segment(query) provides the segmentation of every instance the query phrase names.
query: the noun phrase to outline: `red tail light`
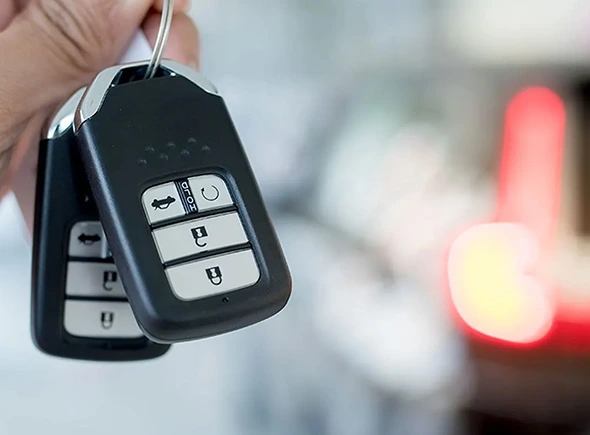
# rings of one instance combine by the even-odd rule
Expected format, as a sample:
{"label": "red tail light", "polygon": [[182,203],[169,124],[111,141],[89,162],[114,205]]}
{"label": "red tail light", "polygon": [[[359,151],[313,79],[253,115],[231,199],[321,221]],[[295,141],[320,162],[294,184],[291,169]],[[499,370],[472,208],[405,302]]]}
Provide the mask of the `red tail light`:
{"label": "red tail light", "polygon": [[499,179],[497,211],[491,222],[473,226],[459,235],[451,245],[447,266],[448,279],[451,299],[458,315],[467,327],[486,336],[512,343],[533,343],[545,337],[553,323],[556,306],[551,284],[543,281],[538,273],[544,253],[551,251],[560,199],[562,160],[566,116],[563,102],[556,94],[546,88],[528,88],[516,95],[507,107]]}

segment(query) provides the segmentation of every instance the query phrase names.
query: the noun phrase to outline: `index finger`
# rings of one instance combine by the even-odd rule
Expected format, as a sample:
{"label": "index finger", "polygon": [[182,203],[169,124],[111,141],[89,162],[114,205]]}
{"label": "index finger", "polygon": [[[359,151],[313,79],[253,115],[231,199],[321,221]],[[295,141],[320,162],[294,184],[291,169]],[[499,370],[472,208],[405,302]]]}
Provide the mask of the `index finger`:
{"label": "index finger", "polygon": [[[174,16],[167,44],[164,53],[164,58],[172,59],[195,69],[199,68],[200,59],[199,52],[199,35],[198,30],[192,19],[182,12]],[[146,18],[143,24],[143,30],[151,45],[153,46],[158,32],[161,14],[153,11]]]}
{"label": "index finger", "polygon": [[[189,10],[191,4],[191,0],[173,0],[174,2],[174,12],[185,12]],[[162,12],[163,6],[165,0],[156,0],[154,4],[154,7],[158,12]]]}
{"label": "index finger", "polygon": [[12,20],[16,14],[17,10],[16,5],[13,0],[6,0],[0,3],[0,32],[6,28]]}

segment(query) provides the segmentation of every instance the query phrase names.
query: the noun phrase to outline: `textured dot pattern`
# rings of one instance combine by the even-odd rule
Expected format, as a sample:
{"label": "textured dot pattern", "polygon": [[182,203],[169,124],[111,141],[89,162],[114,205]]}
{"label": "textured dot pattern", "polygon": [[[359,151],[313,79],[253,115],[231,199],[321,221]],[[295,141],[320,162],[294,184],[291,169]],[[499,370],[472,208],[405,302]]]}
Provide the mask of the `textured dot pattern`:
{"label": "textured dot pattern", "polygon": [[211,148],[206,144],[198,144],[196,137],[188,137],[184,144],[173,141],[169,141],[161,144],[154,144],[145,146],[143,156],[136,161],[139,166],[144,166],[148,164],[150,159],[158,159],[161,161],[167,161],[178,155],[183,158],[186,158],[196,151],[206,152],[210,152]]}

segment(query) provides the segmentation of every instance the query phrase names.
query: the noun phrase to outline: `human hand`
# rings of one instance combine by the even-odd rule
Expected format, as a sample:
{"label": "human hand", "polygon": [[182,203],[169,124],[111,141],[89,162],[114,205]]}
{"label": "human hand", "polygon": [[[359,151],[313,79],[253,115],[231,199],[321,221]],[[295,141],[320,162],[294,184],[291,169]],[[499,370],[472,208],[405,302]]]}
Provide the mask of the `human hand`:
{"label": "human hand", "polygon": [[[38,142],[43,125],[56,109],[78,89],[88,84],[99,71],[116,63],[138,28],[142,27],[152,46],[157,36],[163,0],[0,0],[0,197],[12,188],[18,193],[18,172],[23,158]],[[184,13],[188,9],[190,0],[175,0],[175,16],[164,56],[198,69],[199,63],[198,33],[193,21]],[[26,219],[30,221],[32,213],[24,210]],[[25,192],[32,197],[33,192]]]}

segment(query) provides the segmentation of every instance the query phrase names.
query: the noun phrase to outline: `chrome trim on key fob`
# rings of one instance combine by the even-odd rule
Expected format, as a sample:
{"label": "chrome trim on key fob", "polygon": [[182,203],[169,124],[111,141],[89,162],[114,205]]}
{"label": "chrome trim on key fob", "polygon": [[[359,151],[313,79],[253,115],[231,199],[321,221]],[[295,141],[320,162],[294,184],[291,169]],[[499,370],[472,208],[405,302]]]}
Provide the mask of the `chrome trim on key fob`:
{"label": "chrome trim on key fob", "polygon": [[[99,74],[88,88],[82,97],[76,112],[74,122],[74,131],[77,132],[82,124],[97,113],[100,108],[108,90],[113,84],[113,82],[120,72],[126,69],[147,66],[147,62],[144,61],[111,67],[106,69]],[[219,95],[217,88],[206,78],[199,72],[187,66],[171,60],[163,60],[161,67],[169,72],[173,76],[181,76],[189,80],[198,86],[203,90],[214,95]]]}

